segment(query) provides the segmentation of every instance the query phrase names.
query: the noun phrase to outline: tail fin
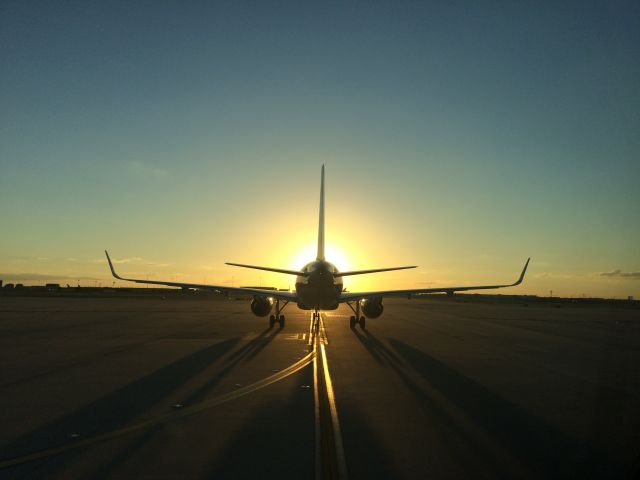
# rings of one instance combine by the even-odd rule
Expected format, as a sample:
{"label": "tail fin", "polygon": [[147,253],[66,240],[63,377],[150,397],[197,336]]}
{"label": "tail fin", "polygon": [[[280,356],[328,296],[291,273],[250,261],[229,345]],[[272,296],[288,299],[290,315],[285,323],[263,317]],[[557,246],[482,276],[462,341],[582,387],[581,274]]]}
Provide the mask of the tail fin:
{"label": "tail fin", "polygon": [[318,241],[317,256],[317,260],[325,260],[324,251],[324,165],[322,165],[321,174],[320,202],[319,213]]}

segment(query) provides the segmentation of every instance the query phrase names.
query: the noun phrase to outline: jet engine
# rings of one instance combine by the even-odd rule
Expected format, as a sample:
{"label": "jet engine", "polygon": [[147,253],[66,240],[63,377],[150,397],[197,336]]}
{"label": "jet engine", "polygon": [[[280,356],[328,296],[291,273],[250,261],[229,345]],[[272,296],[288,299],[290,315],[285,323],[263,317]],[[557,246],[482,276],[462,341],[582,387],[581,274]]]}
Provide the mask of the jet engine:
{"label": "jet engine", "polygon": [[271,298],[262,296],[254,296],[254,297],[251,303],[251,309],[252,313],[259,317],[263,317],[267,316],[271,312],[273,304],[273,300]]}
{"label": "jet engine", "polygon": [[380,316],[383,312],[382,297],[377,297],[375,298],[369,298],[362,300],[361,304],[362,310],[365,316],[369,318],[376,318]]}

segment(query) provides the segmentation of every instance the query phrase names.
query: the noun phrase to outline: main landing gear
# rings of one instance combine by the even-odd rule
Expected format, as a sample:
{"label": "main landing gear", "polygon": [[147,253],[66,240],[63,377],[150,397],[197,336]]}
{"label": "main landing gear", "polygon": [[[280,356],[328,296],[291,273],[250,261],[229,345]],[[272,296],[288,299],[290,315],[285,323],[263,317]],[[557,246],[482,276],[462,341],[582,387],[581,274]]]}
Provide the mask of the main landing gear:
{"label": "main landing gear", "polygon": [[281,308],[280,305],[280,300],[276,298],[275,303],[275,315],[270,315],[269,320],[269,328],[273,328],[275,323],[278,322],[281,329],[285,327],[285,316],[281,314],[281,313],[289,302],[290,301],[285,301]]}
{"label": "main landing gear", "polygon": [[347,304],[355,314],[350,317],[350,328],[355,329],[356,324],[359,324],[363,331],[366,327],[366,320],[365,316],[361,315],[360,301],[355,301],[355,309],[351,302],[346,302]]}

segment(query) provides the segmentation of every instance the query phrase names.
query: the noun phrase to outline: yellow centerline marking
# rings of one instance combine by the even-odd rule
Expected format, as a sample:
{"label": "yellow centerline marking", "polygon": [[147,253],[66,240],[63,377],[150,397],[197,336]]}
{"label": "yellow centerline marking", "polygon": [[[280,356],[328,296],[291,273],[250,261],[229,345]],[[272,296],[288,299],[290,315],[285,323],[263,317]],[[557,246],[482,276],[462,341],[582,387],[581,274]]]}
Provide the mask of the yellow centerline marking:
{"label": "yellow centerline marking", "polygon": [[308,346],[315,351],[315,342],[316,330],[313,313],[311,316],[308,337]]}
{"label": "yellow centerline marking", "polygon": [[[348,476],[339,420],[333,387],[329,371],[326,349],[328,342],[323,320],[321,315],[315,324],[312,316],[311,323],[314,334],[313,352],[315,353],[314,364],[314,399],[315,403],[316,447],[315,453],[316,465],[315,473],[316,479],[336,479],[347,480]],[[318,366],[318,362],[322,362],[322,366]]]}
{"label": "yellow centerline marking", "polygon": [[[314,393],[314,404],[315,426],[315,479],[320,480],[322,477],[322,457],[321,446],[322,440],[320,418],[320,406],[318,384],[318,362],[314,360],[313,365]],[[315,344],[314,346],[314,354],[315,352]]]}
{"label": "yellow centerline marking", "polygon": [[[325,346],[328,341],[321,315],[316,323],[312,314],[308,337],[308,344],[312,349],[308,354],[288,367],[272,375],[246,386],[181,410],[127,426],[122,428],[64,445],[5,460],[0,461],[0,470],[36,460],[58,455],[68,451],[92,445],[131,433],[190,416],[257,391],[283,379],[297,372],[313,362],[314,368],[314,396],[316,432],[316,478],[320,478],[322,470],[322,460],[321,439],[323,432],[320,420],[320,408],[323,401],[328,402],[330,416],[338,471],[338,478],[346,480],[348,478],[337,409],[326,354]],[[324,384],[323,392],[326,398],[320,398],[319,381]],[[318,344],[320,350],[322,365],[322,370],[318,365]]]}
{"label": "yellow centerline marking", "polygon": [[324,322],[321,315],[319,322],[319,338],[321,343],[325,345],[328,345],[328,339],[324,325]]}
{"label": "yellow centerline marking", "polygon": [[338,463],[339,473],[339,478],[344,480],[348,479],[348,476],[344,451],[339,420],[331,378],[329,372],[325,346],[326,345],[322,344],[320,346],[322,355],[322,359],[326,386],[326,392],[328,399],[331,412],[331,418],[332,422],[336,454]]}

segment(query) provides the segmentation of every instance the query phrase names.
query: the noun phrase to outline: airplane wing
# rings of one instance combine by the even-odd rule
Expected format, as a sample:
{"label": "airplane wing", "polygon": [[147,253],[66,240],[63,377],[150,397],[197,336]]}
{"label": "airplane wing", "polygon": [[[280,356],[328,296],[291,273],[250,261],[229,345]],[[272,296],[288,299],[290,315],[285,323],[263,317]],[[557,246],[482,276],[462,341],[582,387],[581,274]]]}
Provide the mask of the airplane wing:
{"label": "airplane wing", "polygon": [[515,286],[520,284],[523,280],[530,260],[530,257],[526,262],[520,276],[516,282],[510,284],[496,285],[465,286],[457,287],[444,287],[421,289],[393,290],[366,292],[343,292],[339,300],[340,303],[375,297],[404,296],[409,295],[418,295],[434,293],[447,293],[451,294],[458,291],[480,290],[489,289],[495,289]]}
{"label": "airplane wing", "polygon": [[297,301],[297,295],[292,292],[254,288],[249,288],[220,286],[204,284],[198,284],[140,279],[134,279],[121,277],[117,274],[107,251],[105,249],[105,253],[112,273],[114,277],[120,280],[128,281],[137,283],[168,286],[172,287],[189,288],[212,291],[220,293],[231,293],[245,295],[254,295],[267,296],[284,300],[293,301]]}

